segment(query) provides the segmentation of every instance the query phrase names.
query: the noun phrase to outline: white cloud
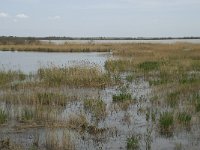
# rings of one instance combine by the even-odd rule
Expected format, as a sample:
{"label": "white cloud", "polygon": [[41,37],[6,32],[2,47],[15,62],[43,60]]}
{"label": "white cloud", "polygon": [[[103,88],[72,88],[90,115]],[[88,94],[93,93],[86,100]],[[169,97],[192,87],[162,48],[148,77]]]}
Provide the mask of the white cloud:
{"label": "white cloud", "polygon": [[30,17],[28,16],[26,16],[28,15],[21,13],[23,14],[17,14],[16,17],[21,19],[25,19]]}
{"label": "white cloud", "polygon": [[48,17],[48,19],[53,20],[57,20],[61,19],[61,16],[54,16],[52,17]]}
{"label": "white cloud", "polygon": [[1,12],[0,13],[0,18],[7,18],[9,15],[7,13]]}

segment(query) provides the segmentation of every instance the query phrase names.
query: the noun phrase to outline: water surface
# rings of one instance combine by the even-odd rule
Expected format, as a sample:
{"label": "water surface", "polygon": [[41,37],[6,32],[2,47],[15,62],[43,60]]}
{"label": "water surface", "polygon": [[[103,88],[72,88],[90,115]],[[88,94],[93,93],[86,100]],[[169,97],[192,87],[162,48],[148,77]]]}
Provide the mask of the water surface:
{"label": "water surface", "polygon": [[95,65],[99,67],[103,68],[105,61],[112,56],[110,53],[101,53],[95,52],[85,53],[87,52],[81,53],[69,53],[55,52],[51,53],[47,52],[22,52],[0,51],[0,69],[11,70],[20,70],[26,73],[34,72],[41,67],[45,67],[52,66],[52,65],[61,67],[63,66],[84,65],[90,66]]}

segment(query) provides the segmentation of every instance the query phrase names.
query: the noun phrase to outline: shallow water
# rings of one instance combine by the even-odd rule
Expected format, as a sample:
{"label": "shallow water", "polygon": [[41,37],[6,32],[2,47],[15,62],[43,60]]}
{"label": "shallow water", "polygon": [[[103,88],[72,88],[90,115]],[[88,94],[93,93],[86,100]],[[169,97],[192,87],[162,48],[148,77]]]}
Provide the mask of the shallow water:
{"label": "shallow water", "polygon": [[[62,133],[66,131],[70,132],[70,136],[75,144],[75,149],[116,149],[126,149],[127,138],[130,137],[137,132],[145,132],[146,128],[145,126],[146,122],[145,120],[145,116],[137,113],[138,109],[138,105],[131,105],[127,111],[113,109],[112,99],[112,95],[117,93],[117,87],[110,87],[102,90],[94,89],[67,89],[62,91],[73,93],[75,94],[78,93],[82,99],[89,97],[94,99],[99,97],[102,98],[107,106],[106,110],[108,114],[105,119],[102,120],[97,123],[97,127],[102,128],[109,128],[108,132],[98,135],[93,135],[86,132],[82,134],[77,133],[72,130],[65,129],[55,129],[54,134],[57,134],[62,137]],[[33,142],[38,135],[40,139],[40,146],[45,145],[45,134],[49,134],[48,128],[38,128],[32,129],[32,128],[16,131],[15,126],[16,124],[10,122],[9,127],[5,130],[0,131],[0,140],[9,137],[13,142],[20,143],[25,146],[30,147]],[[84,113],[89,121],[90,125],[96,124],[94,118],[91,117],[91,113],[87,112],[84,108],[83,104],[83,100],[78,98],[78,100],[66,105],[66,107],[61,109],[59,108],[55,108],[55,112],[54,114],[48,111],[48,113],[54,115],[56,114],[55,118],[61,121],[66,121],[72,115],[76,114],[76,115]],[[132,96],[140,100],[140,97],[147,97],[150,90],[148,83],[147,83],[141,79],[141,80],[136,83],[132,83],[130,86],[131,91],[133,91]],[[9,111],[12,118],[14,118],[15,114],[20,114],[24,106],[10,104],[0,103],[1,107],[4,110]],[[131,118],[129,123],[123,120],[126,114]],[[31,110],[34,107],[29,106]]]}
{"label": "shallow water", "polygon": [[68,66],[79,65],[79,66],[83,65],[92,66],[96,65],[102,69],[103,69],[105,61],[112,56],[110,53],[100,53],[96,52],[88,53],[61,53],[35,52],[22,52],[0,51],[0,69],[11,70],[20,70],[26,73],[34,72],[38,70],[40,67],[57,66],[61,67],[64,66]]}
{"label": "shallow water", "polygon": [[[196,124],[192,124],[189,131],[179,128],[175,129],[172,136],[167,137],[160,134],[156,125],[157,124],[146,120],[146,111],[142,113],[141,109],[146,110],[151,107],[149,100],[151,92],[151,89],[148,83],[142,78],[129,84],[129,89],[133,97],[135,97],[136,103],[130,105],[126,111],[122,110],[118,110],[113,108],[112,95],[117,93],[118,91],[116,87],[112,87],[106,88],[102,90],[96,89],[63,89],[63,92],[78,95],[75,93],[79,93],[80,98],[77,96],[77,101],[71,102],[61,109],[61,108],[52,107],[51,112],[47,111],[51,117],[51,114],[55,120],[65,121],[72,115],[76,114],[76,115],[84,113],[90,125],[94,125],[96,123],[92,118],[90,113],[84,110],[83,101],[85,97],[94,98],[99,97],[103,99],[107,106],[107,115],[104,119],[99,121],[96,125],[100,128],[109,128],[108,132],[106,132],[100,135],[93,135],[86,132],[80,134],[79,132],[65,128],[59,128],[51,129],[46,127],[38,128],[31,128],[16,130],[15,125],[18,124],[14,121],[9,122],[9,127],[2,127],[0,131],[0,139],[10,138],[13,142],[22,144],[27,148],[31,146],[33,142],[39,138],[39,145],[45,149],[46,139],[48,135],[53,134],[56,138],[61,139],[65,132],[69,134],[71,139],[75,145],[75,148],[79,150],[84,149],[126,149],[127,142],[127,138],[129,138],[133,135],[137,135],[140,136],[140,149],[147,149],[149,144],[152,150],[169,149],[177,149],[181,147],[183,149],[193,149],[198,150],[200,145],[199,141],[200,137],[200,128],[197,121]],[[5,110],[9,111],[11,118],[15,118],[15,114],[19,114],[23,108],[28,106],[20,105],[16,105],[1,103],[0,106]],[[32,109],[32,105],[28,107]],[[155,108],[150,108],[153,110]]]}

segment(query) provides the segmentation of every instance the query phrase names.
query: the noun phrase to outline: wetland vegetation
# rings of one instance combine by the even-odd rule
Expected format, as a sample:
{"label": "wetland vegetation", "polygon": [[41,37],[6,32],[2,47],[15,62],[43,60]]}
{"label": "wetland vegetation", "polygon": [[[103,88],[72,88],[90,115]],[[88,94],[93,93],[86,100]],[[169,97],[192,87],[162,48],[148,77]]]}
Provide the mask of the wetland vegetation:
{"label": "wetland vegetation", "polygon": [[0,50],[63,52],[112,52],[113,57],[106,61],[103,69],[95,65],[85,66],[61,66],[51,65],[47,67],[42,67],[33,73],[25,73],[22,71],[0,69],[0,149],[90,149],[175,149],[180,146],[184,149],[198,149],[200,146],[199,142],[200,132],[200,44],[183,43],[167,44],[135,43],[96,44],[92,43],[82,44],[67,43],[60,45],[49,43],[34,42],[30,43],[21,43],[13,45],[13,43],[0,44]]}

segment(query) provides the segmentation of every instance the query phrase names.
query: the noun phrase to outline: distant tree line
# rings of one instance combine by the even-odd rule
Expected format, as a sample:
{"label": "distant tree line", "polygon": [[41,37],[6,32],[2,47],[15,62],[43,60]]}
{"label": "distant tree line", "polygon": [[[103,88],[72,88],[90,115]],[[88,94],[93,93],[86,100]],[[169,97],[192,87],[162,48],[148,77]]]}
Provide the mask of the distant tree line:
{"label": "distant tree line", "polygon": [[165,40],[182,39],[200,39],[200,37],[147,37],[149,38],[143,37],[135,37],[137,38],[129,37],[64,37],[66,36],[62,37],[53,36],[45,37],[25,37],[7,36],[0,36],[0,43],[1,45],[16,44],[39,44],[41,40]]}
{"label": "distant tree line", "polygon": [[135,37],[137,38],[131,37],[61,37],[52,36],[48,37],[39,37],[35,39],[42,40],[162,40],[177,39],[200,39],[200,37],[147,37],[149,38],[143,37]]}
{"label": "distant tree line", "polygon": [[0,39],[0,45],[10,45],[15,44],[13,45],[28,44],[39,44],[40,42],[37,38],[31,37],[20,37],[6,36],[1,36]]}

